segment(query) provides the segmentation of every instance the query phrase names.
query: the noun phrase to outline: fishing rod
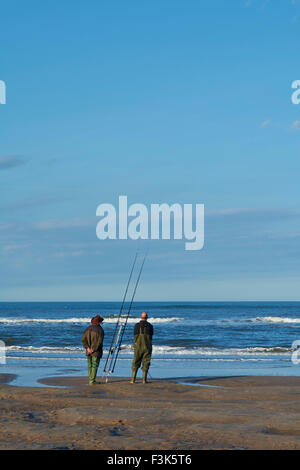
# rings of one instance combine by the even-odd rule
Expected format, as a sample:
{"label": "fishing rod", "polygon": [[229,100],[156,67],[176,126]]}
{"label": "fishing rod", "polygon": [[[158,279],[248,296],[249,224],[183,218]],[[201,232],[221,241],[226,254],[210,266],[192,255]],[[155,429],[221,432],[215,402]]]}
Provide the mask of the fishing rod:
{"label": "fishing rod", "polygon": [[121,348],[121,345],[123,337],[127,323],[131,310],[133,302],[136,292],[140,279],[141,275],[144,265],[147,255],[147,252],[144,256],[137,280],[135,286],[130,305],[128,311],[126,318],[125,316],[125,321],[121,329],[121,336],[119,342],[119,344],[114,361],[111,373],[113,373],[119,352]]}
{"label": "fishing rod", "polygon": [[[130,304],[126,315],[122,324],[121,321],[121,314],[120,314],[115,330],[112,342],[107,359],[105,367],[104,372],[106,372],[106,367],[109,357],[110,359],[110,366],[107,372],[106,382],[108,382],[108,378],[110,374],[114,372],[115,367],[119,352],[121,349],[121,345],[124,333],[131,310],[134,299],[140,279],[141,275],[147,255],[147,252],[144,256],[138,275],[135,285]],[[122,309],[123,308],[128,289],[137,258],[137,253],[136,255],[131,272],[130,276],[125,293],[122,305]]]}
{"label": "fishing rod", "polygon": [[132,276],[137,258],[138,257],[138,253],[136,253],[135,256],[131,269],[129,277],[125,291],[122,302],[121,306],[116,325],[114,331],[112,339],[107,358],[105,364],[104,368],[103,373],[106,372],[106,368],[109,360],[110,355],[113,353],[113,346],[115,339],[116,334],[120,320],[121,316],[124,306],[128,290]]}

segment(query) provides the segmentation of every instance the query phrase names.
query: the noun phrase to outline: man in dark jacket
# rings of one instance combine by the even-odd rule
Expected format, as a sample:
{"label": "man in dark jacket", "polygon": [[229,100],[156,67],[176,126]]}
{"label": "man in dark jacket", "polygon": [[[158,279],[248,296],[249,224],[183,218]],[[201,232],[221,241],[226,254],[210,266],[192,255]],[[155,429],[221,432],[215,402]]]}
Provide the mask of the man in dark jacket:
{"label": "man in dark jacket", "polygon": [[136,376],[138,369],[142,363],[143,377],[143,384],[147,383],[147,376],[151,358],[152,350],[152,345],[153,327],[147,320],[148,317],[146,312],[141,313],[141,321],[135,325],[134,330],[134,358],[132,364],[132,376],[131,383],[135,383]]}
{"label": "man in dark jacket", "polygon": [[91,325],[84,330],[82,337],[82,343],[86,351],[87,358],[88,362],[88,366],[89,384],[93,385],[100,382],[96,382],[96,378],[97,372],[99,365],[103,352],[103,345],[104,333],[103,329],[100,325],[104,320],[101,316],[97,315],[91,319]]}

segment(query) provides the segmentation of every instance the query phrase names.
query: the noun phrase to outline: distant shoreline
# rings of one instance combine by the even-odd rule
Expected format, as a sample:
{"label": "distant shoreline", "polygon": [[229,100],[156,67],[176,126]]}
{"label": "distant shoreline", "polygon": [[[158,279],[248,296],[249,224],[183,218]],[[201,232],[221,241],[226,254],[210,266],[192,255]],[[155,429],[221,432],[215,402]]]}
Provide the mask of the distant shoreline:
{"label": "distant shoreline", "polygon": [[[200,303],[216,303],[214,304],[223,303],[300,303],[300,299],[298,300],[137,300],[133,302],[136,304],[141,304],[148,303],[146,304],[157,303],[183,303],[187,304]],[[122,303],[122,299],[112,300],[56,300],[50,299],[52,300],[1,300],[0,304],[7,303],[118,303],[118,302]]]}

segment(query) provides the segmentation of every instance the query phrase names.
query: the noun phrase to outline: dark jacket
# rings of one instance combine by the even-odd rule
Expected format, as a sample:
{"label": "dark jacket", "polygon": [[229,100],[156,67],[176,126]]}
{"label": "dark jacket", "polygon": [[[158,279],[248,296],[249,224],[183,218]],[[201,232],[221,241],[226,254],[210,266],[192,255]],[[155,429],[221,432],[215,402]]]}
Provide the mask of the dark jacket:
{"label": "dark jacket", "polygon": [[141,320],[139,323],[135,324],[134,331],[134,350],[135,358],[139,357],[145,353],[152,354],[152,345],[153,327],[150,323],[145,320]]}
{"label": "dark jacket", "polygon": [[104,332],[103,328],[99,325],[91,325],[85,329],[82,336],[82,343],[85,349],[90,348],[94,351],[91,355],[96,357],[100,357],[101,359],[103,352],[103,346]]}
{"label": "dark jacket", "polygon": [[141,320],[140,322],[135,324],[134,331],[134,335],[137,335],[141,333],[150,335],[152,338],[154,332],[152,324],[145,320]]}

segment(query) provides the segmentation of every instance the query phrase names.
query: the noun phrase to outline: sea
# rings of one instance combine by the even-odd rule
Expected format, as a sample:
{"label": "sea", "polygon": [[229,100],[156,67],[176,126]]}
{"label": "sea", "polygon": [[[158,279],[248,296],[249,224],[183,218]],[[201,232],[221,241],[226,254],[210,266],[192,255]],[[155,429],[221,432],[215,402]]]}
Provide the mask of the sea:
{"label": "sea", "polygon": [[[161,378],[175,378],[246,376],[260,375],[269,376],[300,376],[300,370],[300,319],[300,302],[134,302],[129,315],[120,350],[113,374],[114,376],[129,377],[131,373],[131,363],[133,356],[133,334],[134,324],[139,321],[140,315],[145,310],[148,314],[148,320],[154,328],[152,360],[149,372],[150,379]],[[17,376],[10,384],[25,386],[41,386],[39,379],[52,376],[87,376],[87,368],[85,352],[80,341],[85,328],[90,325],[91,318],[99,313],[104,318],[103,327],[105,332],[103,357],[97,375],[104,378],[108,375],[104,368],[120,312],[121,302],[0,302],[0,339],[1,343],[0,373],[9,373]],[[127,304],[122,315],[127,313]]]}

